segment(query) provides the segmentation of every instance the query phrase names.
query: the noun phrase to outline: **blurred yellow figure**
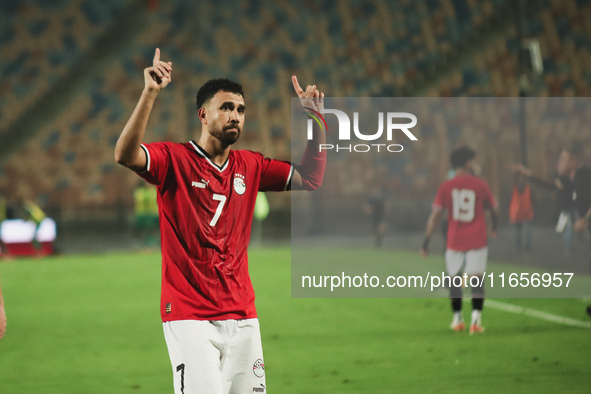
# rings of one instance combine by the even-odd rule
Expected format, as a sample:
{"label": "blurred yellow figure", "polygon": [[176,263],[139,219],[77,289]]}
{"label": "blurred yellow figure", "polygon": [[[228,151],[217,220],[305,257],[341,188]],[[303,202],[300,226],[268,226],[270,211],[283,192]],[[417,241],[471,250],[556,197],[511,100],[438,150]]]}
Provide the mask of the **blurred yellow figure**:
{"label": "blurred yellow figure", "polygon": [[138,235],[142,238],[142,243],[147,246],[154,246],[157,244],[156,233],[159,226],[158,214],[157,195],[156,188],[144,181],[140,181],[134,191],[134,229]]}
{"label": "blurred yellow figure", "polygon": [[262,246],[262,222],[268,217],[269,211],[269,206],[268,201],[264,192],[258,192],[255,204],[251,236],[250,245],[252,247],[258,248]]}
{"label": "blurred yellow figure", "polygon": [[33,202],[29,200],[25,200],[23,203],[23,208],[26,213],[28,217],[27,219],[32,220],[38,227],[42,221],[47,217],[44,211],[37,205]]}
{"label": "blurred yellow figure", "polygon": [[6,212],[7,208],[6,199],[3,197],[5,196],[0,195],[0,222],[6,220]]}

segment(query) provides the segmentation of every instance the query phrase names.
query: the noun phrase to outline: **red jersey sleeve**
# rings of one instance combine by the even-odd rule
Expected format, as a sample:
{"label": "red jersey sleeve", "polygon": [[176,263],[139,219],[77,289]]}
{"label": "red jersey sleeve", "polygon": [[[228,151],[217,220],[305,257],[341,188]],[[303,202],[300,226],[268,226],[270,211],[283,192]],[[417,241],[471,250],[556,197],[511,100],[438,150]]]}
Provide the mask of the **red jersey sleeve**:
{"label": "red jersey sleeve", "polygon": [[287,190],[290,183],[293,172],[293,167],[291,163],[284,161],[266,158],[263,158],[261,176],[259,187],[259,191],[283,191]]}
{"label": "red jersey sleeve", "polygon": [[498,204],[491,191],[490,188],[487,183],[484,183],[484,208],[492,209],[496,209],[498,206]]}
{"label": "red jersey sleeve", "polygon": [[157,185],[163,183],[167,173],[170,162],[170,146],[168,143],[160,142],[145,144],[141,144],[142,149],[145,151],[146,157],[146,169],[137,173],[140,176],[150,183]]}
{"label": "red jersey sleeve", "polygon": [[434,200],[432,204],[432,210],[437,211],[442,211],[446,206],[444,187],[443,183],[438,189]]}

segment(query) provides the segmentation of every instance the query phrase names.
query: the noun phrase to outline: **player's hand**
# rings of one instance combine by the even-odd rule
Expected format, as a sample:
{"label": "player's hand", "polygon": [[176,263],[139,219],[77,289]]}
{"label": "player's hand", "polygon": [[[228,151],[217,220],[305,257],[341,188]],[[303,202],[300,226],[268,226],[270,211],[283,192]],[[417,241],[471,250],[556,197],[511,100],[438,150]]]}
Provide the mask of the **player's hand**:
{"label": "player's hand", "polygon": [[586,218],[584,217],[579,219],[575,222],[575,223],[573,227],[574,231],[578,233],[582,233],[583,232],[588,228],[589,224]]}
{"label": "player's hand", "polygon": [[420,252],[420,253],[423,258],[427,258],[429,254],[429,248],[431,236],[426,236],[421,247]]}
{"label": "player's hand", "polygon": [[510,165],[511,172],[512,170],[514,173],[523,175],[527,177],[532,177],[533,173],[530,169],[526,168],[523,164],[518,163],[514,163]]}
{"label": "player's hand", "polygon": [[302,89],[298,81],[297,76],[293,75],[292,77],[292,81],[294,89],[300,100],[302,107],[310,108],[321,113],[324,109],[324,93],[317,89],[316,85],[308,85],[305,91]]}
{"label": "player's hand", "polygon": [[421,248],[420,250],[420,254],[423,258],[427,258],[429,255],[429,250],[424,248]]}
{"label": "player's hand", "polygon": [[490,234],[490,238],[493,239],[497,237],[498,235],[498,229],[491,229]]}
{"label": "player's hand", "polygon": [[156,48],[152,66],[145,69],[144,68],[145,89],[151,92],[155,92],[157,93],[168,85],[172,80],[172,62],[165,62],[160,60],[160,49]]}

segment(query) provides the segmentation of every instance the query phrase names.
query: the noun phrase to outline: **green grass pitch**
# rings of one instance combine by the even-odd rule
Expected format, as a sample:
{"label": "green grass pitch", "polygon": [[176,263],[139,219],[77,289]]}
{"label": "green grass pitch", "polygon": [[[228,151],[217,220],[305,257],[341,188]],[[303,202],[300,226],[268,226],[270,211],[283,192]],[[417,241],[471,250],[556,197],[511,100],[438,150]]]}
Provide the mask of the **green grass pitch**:
{"label": "green grass pitch", "polygon": [[[290,295],[290,252],[287,247],[250,251],[250,268],[257,296],[257,305],[262,332],[268,388],[270,393],[470,393],[521,393],[589,392],[591,385],[591,330],[565,325],[485,307],[483,320],[488,332],[475,336],[452,332],[447,328],[452,316],[446,299],[292,299]],[[8,318],[8,333],[0,343],[0,394],[24,393],[172,393],[172,376],[158,312],[160,271],[160,257],[157,252],[52,257],[43,259],[22,259],[0,263],[0,273]],[[577,299],[517,299],[502,301],[583,321],[591,321],[584,313],[585,303]],[[395,251],[407,259],[412,255]]]}

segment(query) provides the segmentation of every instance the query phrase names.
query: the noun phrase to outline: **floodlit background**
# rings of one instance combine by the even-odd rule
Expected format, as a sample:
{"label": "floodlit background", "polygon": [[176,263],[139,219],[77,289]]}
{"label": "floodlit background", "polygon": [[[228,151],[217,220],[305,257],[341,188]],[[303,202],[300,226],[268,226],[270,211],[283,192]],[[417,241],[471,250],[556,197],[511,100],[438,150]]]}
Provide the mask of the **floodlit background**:
{"label": "floodlit background", "polygon": [[[149,122],[146,141],[187,141],[200,135],[194,100],[198,88],[211,77],[229,77],[243,84],[247,108],[246,127],[237,148],[258,150],[270,157],[291,161],[291,144],[297,132],[290,127],[292,89],[290,76],[296,73],[302,85],[314,83],[330,97],[558,97],[571,109],[591,94],[591,3],[586,0],[324,0],[316,1],[0,0],[0,196],[8,202],[32,200],[57,222],[56,250],[65,256],[0,261],[0,275],[9,321],[8,334],[0,343],[0,393],[167,392],[173,383],[157,315],[158,283],[158,240],[134,230],[134,193],[139,177],[114,162],[114,146],[143,89],[142,69],[150,64],[156,47],[162,50],[162,59],[173,61],[173,81],[159,96]],[[461,392],[465,390],[489,392],[586,392],[591,385],[589,374],[589,319],[584,310],[590,299],[518,300],[486,309],[483,321],[489,332],[479,338],[453,336],[446,330],[451,316],[447,300],[295,300],[290,298],[290,268],[291,202],[289,193],[267,193],[270,213],[255,233],[257,250],[251,261],[272,392]],[[483,174],[502,206],[501,236],[491,247],[491,256],[501,262],[521,262],[528,271],[559,262],[568,270],[588,273],[589,233],[577,240],[569,258],[563,255],[562,237],[553,231],[558,215],[555,194],[534,188],[536,199],[532,252],[517,257],[507,211],[512,179],[507,164],[525,161],[537,174],[553,178],[560,149],[578,140],[587,164],[591,166],[591,115],[585,111],[573,119],[564,111],[556,113],[549,124],[533,109],[521,106],[509,116],[518,126],[513,133],[494,129],[504,123],[491,112],[459,114],[450,127],[423,125],[414,148],[394,161],[376,159],[359,166],[342,161],[330,162],[343,178],[326,180],[326,191],[343,190],[325,209],[336,215],[354,206],[347,242],[372,254],[413,261],[437,186],[445,179],[450,151],[466,143],[476,150]],[[372,251],[369,217],[361,209],[377,179],[391,197],[382,251]],[[312,226],[302,230],[321,247],[332,235]],[[486,120],[486,127],[464,127],[466,118]],[[431,259],[438,268],[442,262],[435,250]],[[432,248],[442,250],[441,239],[435,239]],[[365,168],[374,168],[373,176],[364,176]]]}
{"label": "floodlit background", "polygon": [[[227,76],[244,84],[248,112],[246,128],[238,147],[258,150],[272,157],[290,160],[290,98],[294,96],[289,76],[296,73],[303,84],[315,83],[331,97],[439,96],[444,97],[476,96],[518,97],[521,93],[528,96],[588,97],[591,84],[591,7],[588,1],[472,1],[468,0],[390,1],[154,1],[66,1],[2,0],[0,16],[0,188],[5,195],[18,194],[34,200],[57,220],[62,233],[75,226],[76,231],[100,224],[112,231],[129,222],[137,176],[114,163],[113,152],[118,135],[138,100],[143,84],[142,69],[151,63],[155,47],[161,47],[162,57],[174,63],[174,82],[161,94],[152,114],[146,139],[182,141],[199,137],[194,105],[196,90],[209,78]],[[448,154],[457,144],[468,143],[478,152],[479,160],[495,194],[506,204],[511,188],[503,164],[522,160],[522,149],[527,153],[528,164],[541,175],[553,176],[559,149],[577,138],[583,145],[587,160],[591,162],[591,136],[587,119],[563,120],[557,129],[538,130],[539,119],[533,116],[526,120],[526,147],[521,148],[519,131],[497,138],[491,129],[463,129],[461,117],[452,129],[424,128],[419,151],[391,168],[377,168],[392,193],[399,195],[404,212],[408,212],[407,196],[420,203],[411,210],[421,211],[448,170]],[[275,227],[268,234],[288,235],[283,229],[290,200],[288,194],[269,194],[272,214],[267,225]],[[555,211],[551,194],[540,192],[538,198],[544,203],[537,216],[546,224],[555,221]],[[532,68],[529,54],[519,42],[538,41],[543,69],[540,75]],[[367,177],[349,188],[347,197],[361,197],[374,179]],[[414,221],[405,219],[404,226],[423,227],[423,216]],[[486,119],[492,125],[499,120],[492,114]]]}

